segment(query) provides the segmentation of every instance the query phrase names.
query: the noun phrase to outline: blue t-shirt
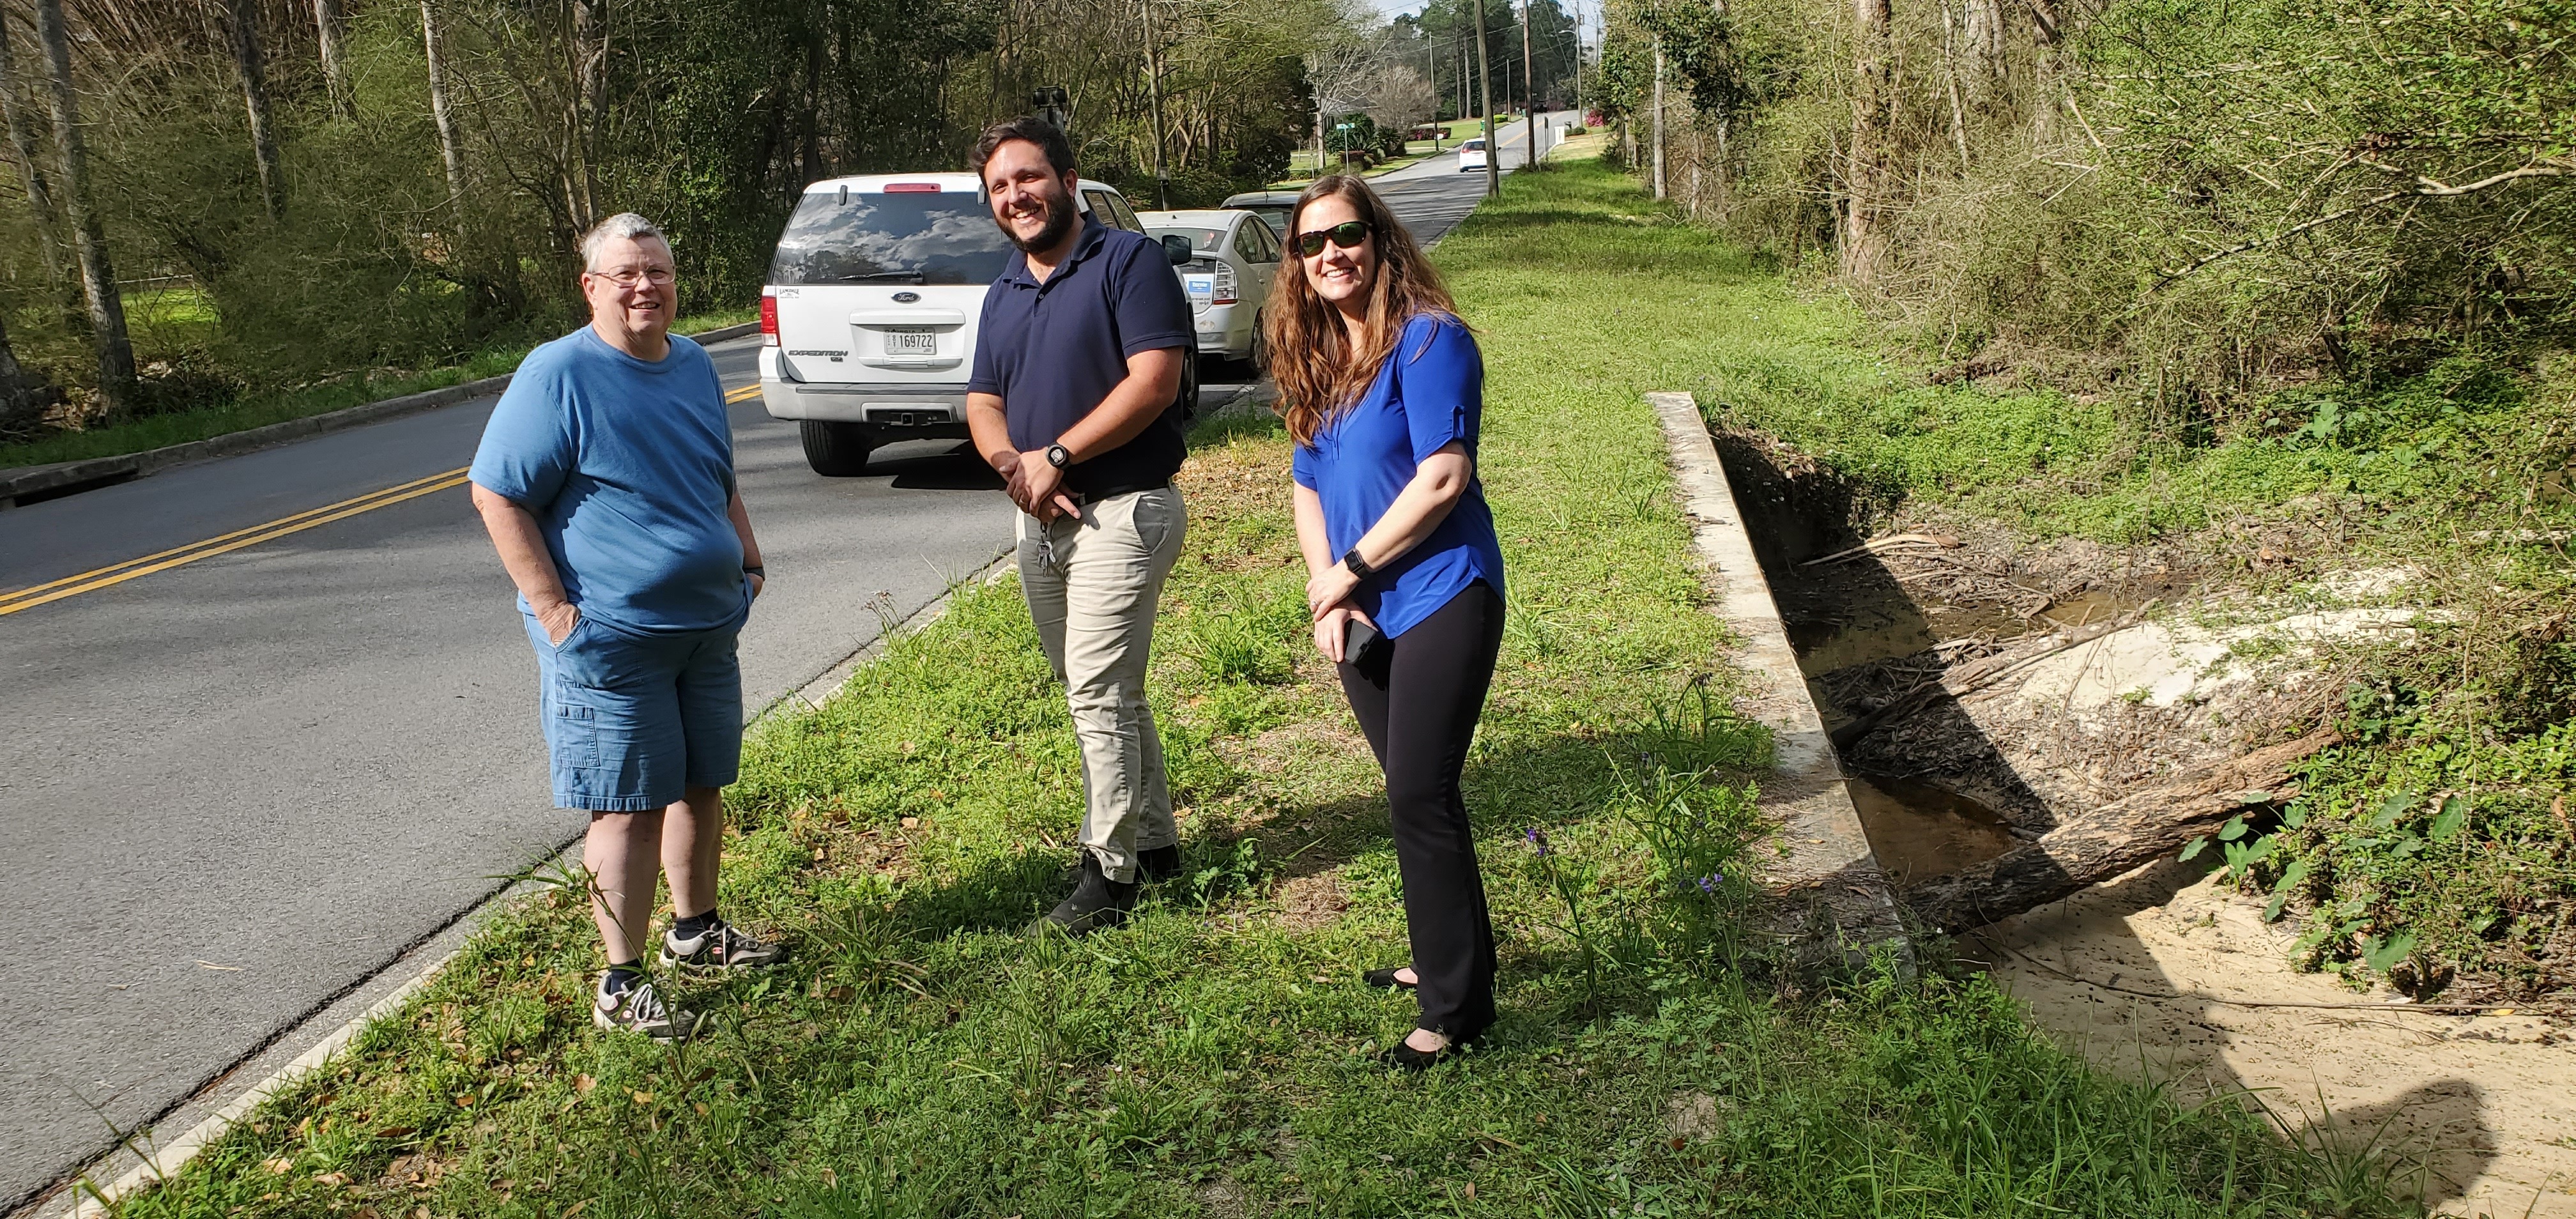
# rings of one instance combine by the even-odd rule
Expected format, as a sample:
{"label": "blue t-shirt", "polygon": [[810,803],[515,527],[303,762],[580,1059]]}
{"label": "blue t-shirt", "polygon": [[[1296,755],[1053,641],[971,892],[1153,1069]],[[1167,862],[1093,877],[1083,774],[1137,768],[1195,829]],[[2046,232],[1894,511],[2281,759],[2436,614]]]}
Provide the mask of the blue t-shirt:
{"label": "blue t-shirt", "polygon": [[[968,390],[1002,397],[1011,443],[1022,452],[1045,449],[1090,413],[1128,374],[1126,359],[1146,350],[1190,347],[1195,336],[1191,308],[1162,246],[1132,231],[1108,229],[1087,216],[1074,254],[1041,284],[1028,273],[1025,255],[1015,252],[984,300]],[[1073,491],[1093,495],[1109,488],[1155,485],[1169,480],[1186,457],[1181,412],[1168,408],[1127,444],[1084,460],[1065,471],[1064,484]]]}
{"label": "blue t-shirt", "polygon": [[[1414,477],[1420,463],[1451,442],[1462,442],[1471,461],[1477,453],[1483,374],[1480,354],[1466,326],[1453,317],[1425,314],[1410,319],[1376,379],[1355,406],[1316,434],[1312,447],[1298,445],[1291,460],[1294,481],[1319,493],[1332,554],[1341,556],[1374,526]],[[1361,582],[1353,599],[1387,637],[1396,637],[1430,616],[1479,579],[1489,583],[1498,597],[1504,592],[1503,563],[1491,515],[1478,478],[1474,479],[1429,537]]]}
{"label": "blue t-shirt", "polygon": [[469,473],[470,480],[532,512],[571,601],[589,618],[616,629],[649,634],[676,634],[714,629],[740,621],[750,601],[741,543],[727,513],[735,488],[732,436],[721,381],[703,347],[676,334],[664,359],[650,363],[618,350],[587,327],[538,347],[523,361],[488,422]]}

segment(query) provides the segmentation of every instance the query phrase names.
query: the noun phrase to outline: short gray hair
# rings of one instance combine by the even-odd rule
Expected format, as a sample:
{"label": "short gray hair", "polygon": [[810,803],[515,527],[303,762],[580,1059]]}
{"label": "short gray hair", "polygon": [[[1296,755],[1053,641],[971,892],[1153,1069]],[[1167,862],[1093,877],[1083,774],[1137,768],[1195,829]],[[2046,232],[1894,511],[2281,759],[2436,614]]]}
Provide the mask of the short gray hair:
{"label": "short gray hair", "polygon": [[608,242],[621,239],[639,241],[648,238],[662,239],[668,245],[668,238],[664,231],[640,214],[622,211],[601,221],[582,238],[580,246],[585,272],[595,271],[599,251]]}

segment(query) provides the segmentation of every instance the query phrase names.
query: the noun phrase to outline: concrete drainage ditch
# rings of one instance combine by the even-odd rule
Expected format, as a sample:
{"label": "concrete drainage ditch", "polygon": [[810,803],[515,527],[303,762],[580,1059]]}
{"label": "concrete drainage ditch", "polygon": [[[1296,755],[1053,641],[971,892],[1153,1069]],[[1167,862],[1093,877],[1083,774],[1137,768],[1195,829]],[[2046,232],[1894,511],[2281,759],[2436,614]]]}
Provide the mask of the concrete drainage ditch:
{"label": "concrete drainage ditch", "polygon": [[1909,921],[1952,931],[2032,908],[2170,853],[2201,826],[2289,791],[2288,768],[2334,739],[2319,726],[2345,659],[2410,637],[2419,612],[2402,604],[2403,574],[2375,573],[2349,587],[2266,601],[2202,596],[2204,571],[2180,553],[1914,530],[1863,536],[1862,524],[1890,518],[1896,505],[1766,437],[1710,431],[1689,394],[1648,395],[1663,423],[1715,610],[1740,637],[1759,692],[1745,710],[1775,727],[1782,773],[1765,786],[1787,850],[1771,880],[1794,914],[1783,932],[1858,946],[1898,940]]}

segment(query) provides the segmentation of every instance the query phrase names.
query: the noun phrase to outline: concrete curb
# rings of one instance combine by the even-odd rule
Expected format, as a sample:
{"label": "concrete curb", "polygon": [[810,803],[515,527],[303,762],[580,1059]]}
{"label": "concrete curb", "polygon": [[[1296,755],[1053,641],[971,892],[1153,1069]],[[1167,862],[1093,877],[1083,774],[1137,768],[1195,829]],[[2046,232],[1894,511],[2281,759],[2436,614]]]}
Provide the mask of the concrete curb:
{"label": "concrete curb", "polygon": [[[47,1195],[12,1213],[14,1219],[104,1219],[116,1202],[180,1172],[192,1159],[265,1101],[313,1072],[327,1067],[369,1024],[399,1011],[407,1000],[439,975],[491,913],[545,886],[549,863],[542,861],[410,948],[373,976],[363,979],[301,1024],[282,1031],[259,1052],[158,1119],[155,1125],[196,1112],[204,1113],[177,1137],[160,1143],[149,1124]],[[892,642],[930,627],[943,617],[959,590],[992,583],[1016,571],[1011,550],[1006,550],[983,567],[818,674],[746,712],[746,734],[774,716],[813,709],[828,703],[857,671],[881,656]],[[578,867],[580,838],[574,837],[547,859],[555,866]],[[267,1068],[257,1081],[230,1099],[217,1103],[232,1077]],[[336,1017],[341,1021],[308,1047],[287,1057],[303,1033]],[[111,1172],[116,1174],[109,1184],[96,1183]]]}
{"label": "concrete curb", "polygon": [[[439,408],[506,389],[512,374],[504,374],[138,453],[0,471],[0,509],[129,481],[179,464],[238,455],[318,435],[350,429]],[[715,329],[688,336],[703,343],[726,341],[758,330],[757,321]]]}
{"label": "concrete curb", "polygon": [[1690,522],[1702,579],[1714,598],[1710,610],[1738,637],[1755,685],[1744,709],[1774,730],[1775,775],[1762,785],[1761,808],[1778,822],[1777,847],[1757,852],[1767,889],[1778,904],[1777,934],[1808,964],[1856,964],[1882,948],[1893,951],[1908,969],[1914,958],[1887,876],[1879,867],[1839,768],[1839,761],[1786,632],[1702,414],[1689,393],[1649,393],[1669,446],[1676,487]]}

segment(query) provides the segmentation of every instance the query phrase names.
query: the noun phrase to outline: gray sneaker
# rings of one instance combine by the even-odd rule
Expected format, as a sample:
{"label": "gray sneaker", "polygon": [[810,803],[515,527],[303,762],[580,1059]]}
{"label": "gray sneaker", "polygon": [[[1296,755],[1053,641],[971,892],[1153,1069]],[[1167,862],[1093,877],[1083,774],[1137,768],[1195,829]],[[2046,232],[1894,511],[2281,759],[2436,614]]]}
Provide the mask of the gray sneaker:
{"label": "gray sneaker", "polygon": [[687,1039],[695,1031],[700,1019],[697,1013],[665,1004],[660,998],[651,979],[641,980],[614,996],[605,993],[605,976],[595,991],[592,1019],[595,1026],[607,1030],[619,1030],[642,1034],[658,1042],[668,1043]]}
{"label": "gray sneaker", "polygon": [[763,968],[777,963],[784,955],[783,947],[740,932],[727,922],[720,922],[695,939],[680,939],[674,930],[667,930],[657,959],[664,970],[731,971]]}

